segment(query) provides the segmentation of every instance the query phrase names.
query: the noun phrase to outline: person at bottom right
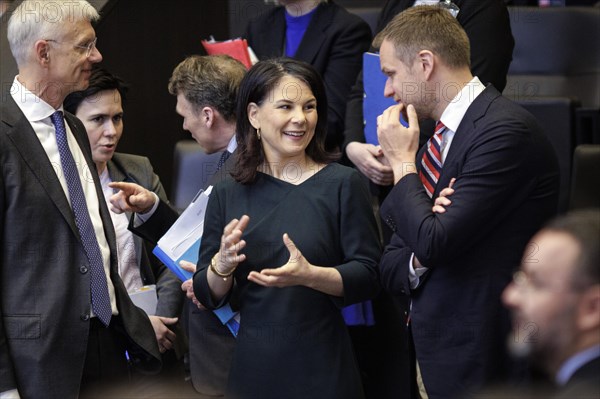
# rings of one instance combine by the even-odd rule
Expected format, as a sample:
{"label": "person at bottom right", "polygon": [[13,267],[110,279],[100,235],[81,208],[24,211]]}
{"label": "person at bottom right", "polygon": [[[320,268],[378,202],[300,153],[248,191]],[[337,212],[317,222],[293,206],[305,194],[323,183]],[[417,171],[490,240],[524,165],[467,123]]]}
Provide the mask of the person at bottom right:
{"label": "person at bottom right", "polygon": [[505,305],[511,310],[513,318],[513,335],[510,341],[514,353],[521,356],[527,356],[535,367],[546,373],[557,389],[553,397],[564,399],[588,399],[600,397],[600,292],[600,208],[577,211],[557,218],[547,225],[531,239],[522,259],[520,270],[514,274],[513,282],[505,289],[502,299]]}
{"label": "person at bottom right", "polygon": [[[378,117],[378,139],[394,173],[394,186],[380,209],[382,218],[394,232],[380,263],[381,284],[391,295],[409,295],[412,303],[408,326],[414,350],[414,375],[411,380],[418,387],[420,398],[461,398],[489,383],[508,379],[515,369],[504,343],[511,326],[508,312],[501,304],[501,294],[517,267],[528,240],[545,222],[556,214],[559,183],[558,166],[553,149],[532,115],[504,97],[492,86],[485,86],[471,74],[469,62],[469,41],[464,30],[450,13],[436,6],[418,6],[400,13],[375,37],[374,45],[380,48],[381,69],[387,76],[384,95],[394,98],[397,103]],[[434,137],[419,151],[419,121],[425,117],[439,121]],[[456,182],[446,195],[438,198],[441,191],[449,186],[452,179]],[[440,213],[433,211],[439,200],[446,210]],[[399,121],[402,112],[409,123],[408,127],[402,126]]]}

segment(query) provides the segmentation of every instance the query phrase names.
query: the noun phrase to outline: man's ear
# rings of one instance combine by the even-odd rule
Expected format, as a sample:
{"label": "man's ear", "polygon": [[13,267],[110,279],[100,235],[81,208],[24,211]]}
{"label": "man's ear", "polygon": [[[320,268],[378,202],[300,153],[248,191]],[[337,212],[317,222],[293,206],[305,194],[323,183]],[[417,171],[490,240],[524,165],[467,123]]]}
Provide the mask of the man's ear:
{"label": "man's ear", "polygon": [[596,335],[600,329],[600,284],[596,284],[586,289],[586,290],[582,293],[578,303],[577,314],[577,325],[580,331],[595,331]]}
{"label": "man's ear", "polygon": [[432,52],[428,50],[421,50],[417,57],[420,69],[424,76],[426,80],[429,80],[433,72],[435,67],[436,60]]}
{"label": "man's ear", "polygon": [[248,104],[247,109],[248,117],[251,124],[255,129],[259,129],[260,128],[259,115],[260,108],[259,107],[256,103],[252,102]]}
{"label": "man's ear", "polygon": [[215,111],[210,107],[206,106],[202,108],[201,113],[201,117],[203,120],[207,128],[211,128],[215,121]]}
{"label": "man's ear", "polygon": [[38,62],[43,66],[47,66],[50,60],[49,53],[50,46],[46,40],[37,40],[34,45],[35,55]]}

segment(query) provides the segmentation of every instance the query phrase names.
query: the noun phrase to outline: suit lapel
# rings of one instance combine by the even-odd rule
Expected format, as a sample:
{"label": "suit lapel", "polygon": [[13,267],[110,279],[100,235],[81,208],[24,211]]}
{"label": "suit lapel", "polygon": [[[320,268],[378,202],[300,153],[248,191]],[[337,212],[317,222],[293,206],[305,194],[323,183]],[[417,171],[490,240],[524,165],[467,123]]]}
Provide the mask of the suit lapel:
{"label": "suit lapel", "polygon": [[312,64],[324,41],[323,38],[327,30],[331,25],[333,21],[334,8],[324,3],[320,3],[307,28],[295,55],[294,58],[304,61]]}
{"label": "suit lapel", "polygon": [[118,182],[127,181],[131,182],[131,179],[128,179],[127,176],[120,166],[115,163],[113,158],[113,160],[108,161],[107,166],[108,172],[110,177],[112,181]]}
{"label": "suit lapel", "polygon": [[[125,171],[129,168],[125,163],[128,163],[119,153],[114,153],[112,159],[108,161],[107,166],[108,172],[111,180],[115,182],[129,182],[139,184],[140,186],[147,187],[147,182],[141,182],[137,180]],[[137,263],[140,267],[141,274],[143,281],[148,276],[152,274],[149,268],[148,269],[149,262],[141,262],[142,256],[146,256],[144,251],[142,250],[143,240],[140,236],[133,234],[133,237]],[[132,212],[125,212],[126,218],[130,221],[132,214]],[[129,161],[130,167],[135,168],[139,166],[134,163]]]}
{"label": "suit lapel", "polygon": [[40,185],[52,200],[71,228],[76,236],[79,237],[79,232],[76,225],[72,211],[65,194],[52,165],[35,132],[21,111],[16,105],[12,98],[5,102],[7,113],[3,115],[4,121],[13,127],[7,133],[8,137],[13,141],[23,160],[28,166],[37,179]]}
{"label": "suit lapel", "polygon": [[109,211],[105,200],[97,171],[93,160],[88,137],[83,124],[72,114],[65,112],[65,118],[82,152],[90,171],[90,175],[94,182],[99,203],[99,211],[107,241],[110,249],[111,269],[111,277],[114,283],[114,276],[118,275],[117,264],[116,236]]}
{"label": "suit lapel", "polygon": [[492,101],[501,95],[493,86],[489,85],[472,103],[465,114],[458,127],[447,155],[444,164],[433,198],[437,197],[439,192],[449,184],[450,180],[460,172],[457,165],[466,148],[472,141],[476,126],[477,121],[485,115]]}
{"label": "suit lapel", "polygon": [[[144,186],[144,184],[137,181],[130,176],[125,172],[125,166],[120,161],[118,153],[115,153],[112,159],[108,161],[107,166],[108,172],[111,180],[115,182],[126,182],[135,183]],[[128,220],[131,216],[131,212],[126,212]]]}

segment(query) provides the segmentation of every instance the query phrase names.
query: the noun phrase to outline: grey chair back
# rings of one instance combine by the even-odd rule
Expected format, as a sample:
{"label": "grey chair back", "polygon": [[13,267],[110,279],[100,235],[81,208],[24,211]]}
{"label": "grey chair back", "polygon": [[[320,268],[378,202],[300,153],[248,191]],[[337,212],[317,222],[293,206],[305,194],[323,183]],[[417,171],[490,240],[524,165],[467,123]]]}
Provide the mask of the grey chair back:
{"label": "grey chair back", "polygon": [[206,154],[202,149],[198,143],[192,140],[181,140],[176,143],[174,153],[174,169],[172,193],[170,197],[173,205],[181,211],[186,208],[200,189],[205,187],[209,179],[215,172],[221,153],[210,154]]}
{"label": "grey chair back", "polygon": [[572,186],[570,198],[570,210],[594,207],[600,209],[600,186],[598,182],[600,181],[600,145],[585,144],[577,146],[574,152],[574,156],[572,180]]}

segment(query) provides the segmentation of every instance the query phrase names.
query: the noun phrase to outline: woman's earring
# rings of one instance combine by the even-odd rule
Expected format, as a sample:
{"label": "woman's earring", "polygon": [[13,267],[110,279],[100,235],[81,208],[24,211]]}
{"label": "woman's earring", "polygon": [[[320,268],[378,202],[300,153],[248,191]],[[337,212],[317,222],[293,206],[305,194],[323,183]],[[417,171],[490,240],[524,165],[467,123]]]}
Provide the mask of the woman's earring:
{"label": "woman's earring", "polygon": [[256,131],[257,137],[260,142],[261,139],[261,132],[260,128],[257,128]]}

